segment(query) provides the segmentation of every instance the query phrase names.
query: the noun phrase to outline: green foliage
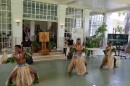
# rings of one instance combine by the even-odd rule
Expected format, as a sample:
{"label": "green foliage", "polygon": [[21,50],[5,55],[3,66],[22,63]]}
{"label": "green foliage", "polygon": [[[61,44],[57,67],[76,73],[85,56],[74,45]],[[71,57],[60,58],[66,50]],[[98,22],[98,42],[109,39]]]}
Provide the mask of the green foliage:
{"label": "green foliage", "polygon": [[116,48],[114,48],[110,51],[115,52],[116,52]]}
{"label": "green foliage", "polygon": [[125,10],[123,11],[118,12],[118,16],[122,16],[121,15],[123,16],[128,12]]}
{"label": "green foliage", "polygon": [[101,25],[95,33],[95,35],[91,37],[87,43],[86,44],[87,47],[90,48],[98,47],[100,42],[101,41],[102,41],[104,36],[104,32],[107,31],[107,27],[106,29],[107,25],[106,24],[102,24],[104,25]]}
{"label": "green foliage", "polygon": [[40,43],[39,42],[35,40],[35,41],[32,42],[32,45],[35,46],[40,47]]}
{"label": "green foliage", "polygon": [[27,48],[26,52],[28,53],[32,53],[32,50],[28,48]]}
{"label": "green foliage", "polygon": [[6,62],[9,63],[13,63],[11,64],[15,63],[15,59],[13,57],[9,57]]}
{"label": "green foliage", "polygon": [[105,31],[107,31],[107,27],[106,29],[107,25],[105,24],[104,24],[100,26],[96,32],[96,35],[103,34],[104,34]]}
{"label": "green foliage", "polygon": [[[74,49],[73,46],[70,46],[70,53],[72,53],[76,51],[75,47]],[[82,51],[86,54],[88,51],[87,47],[86,49],[85,47]]]}
{"label": "green foliage", "polygon": [[123,27],[122,27],[118,25],[116,28],[114,28],[116,32],[121,32],[121,31]]}
{"label": "green foliage", "polygon": [[29,59],[31,56],[27,54],[25,54],[25,58]]}
{"label": "green foliage", "polygon": [[52,48],[56,46],[56,44],[52,38],[50,38],[49,42],[49,46]]}
{"label": "green foliage", "polygon": [[74,49],[73,46],[70,46],[70,53],[72,53],[76,51],[75,47]]}
{"label": "green foliage", "polygon": [[86,55],[88,53],[88,49],[86,48],[84,48],[83,51]]}

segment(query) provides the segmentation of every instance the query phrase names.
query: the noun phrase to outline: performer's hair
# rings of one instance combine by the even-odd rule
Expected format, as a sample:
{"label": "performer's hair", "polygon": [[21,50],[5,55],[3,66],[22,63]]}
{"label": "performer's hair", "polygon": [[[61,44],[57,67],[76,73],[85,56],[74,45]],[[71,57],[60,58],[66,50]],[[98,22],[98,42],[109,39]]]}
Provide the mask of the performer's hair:
{"label": "performer's hair", "polygon": [[112,43],[110,40],[109,43]]}
{"label": "performer's hair", "polygon": [[112,42],[110,40],[107,44],[108,46],[108,44],[112,44]]}
{"label": "performer's hair", "polygon": [[21,46],[19,45],[15,45],[15,47],[19,47],[17,48],[21,49]]}
{"label": "performer's hair", "polygon": [[78,38],[77,37],[77,41],[82,39]]}

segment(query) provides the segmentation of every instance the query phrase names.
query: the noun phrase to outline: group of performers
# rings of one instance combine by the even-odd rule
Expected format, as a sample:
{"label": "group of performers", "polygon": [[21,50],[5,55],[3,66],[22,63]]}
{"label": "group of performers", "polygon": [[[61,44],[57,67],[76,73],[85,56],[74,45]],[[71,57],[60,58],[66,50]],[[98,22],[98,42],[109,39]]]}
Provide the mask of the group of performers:
{"label": "group of performers", "polygon": [[[87,69],[87,64],[85,58],[85,52],[83,52],[83,51],[85,47],[81,42],[80,38],[77,38],[76,43],[72,45],[71,46],[72,47],[76,50],[73,52],[72,53],[71,57],[72,55],[72,57],[70,61],[71,61],[68,68],[68,75],[70,76],[73,69],[75,69],[78,75],[81,75],[88,74]],[[111,42],[108,42],[106,49],[104,51],[104,55],[102,63],[100,67],[102,70],[102,68],[106,68],[110,69],[115,68],[117,67],[116,62],[117,61],[116,58],[111,54],[116,51],[113,51],[114,47],[113,49],[112,44]],[[68,55],[69,58],[67,59],[70,59],[70,53],[69,55],[70,49],[69,51],[70,47],[70,46],[68,46],[67,51],[66,51]],[[71,40],[72,42],[72,39]]]}
{"label": "group of performers", "polygon": [[[11,57],[17,62],[17,65],[13,70],[6,83],[7,86],[13,86],[11,85],[15,84],[15,86],[30,86],[34,83],[38,83],[39,81],[39,79],[37,73],[29,64],[29,62],[27,65],[27,59],[26,57],[27,55],[30,56],[30,53],[26,52],[28,51],[23,50],[21,46],[20,45],[16,45],[15,47],[15,51]],[[78,75],[83,75],[88,74],[87,67],[87,63],[85,59],[85,51],[84,53],[85,46],[81,43],[81,39],[79,38],[78,37],[75,44],[73,44],[73,41],[70,36],[70,43],[68,47],[71,48],[69,47],[73,48],[72,57],[70,60],[70,63],[68,67],[68,73],[69,77],[70,77],[73,70],[75,70],[76,71]],[[111,68],[116,67],[116,60],[112,54],[112,45],[110,41],[108,44],[108,45],[105,50],[105,54],[101,65],[100,68],[107,67],[111,69]]]}

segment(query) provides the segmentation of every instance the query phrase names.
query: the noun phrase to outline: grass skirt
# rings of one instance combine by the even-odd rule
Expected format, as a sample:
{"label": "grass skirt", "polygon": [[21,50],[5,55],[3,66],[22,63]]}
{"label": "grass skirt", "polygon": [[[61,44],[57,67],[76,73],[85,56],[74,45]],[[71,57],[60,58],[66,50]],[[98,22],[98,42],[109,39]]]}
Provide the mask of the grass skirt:
{"label": "grass skirt", "polygon": [[[25,66],[16,66],[12,72],[10,76],[11,78],[12,76],[12,81],[14,85],[15,83],[15,86],[31,86],[33,84],[34,78],[35,78],[33,74],[32,75],[30,71],[35,69],[30,68],[32,67],[27,64],[23,65]],[[6,83],[7,86],[9,83],[9,78]]]}
{"label": "grass skirt", "polygon": [[75,69],[78,75],[84,75],[87,71],[86,64],[85,66],[85,61],[84,57],[80,57],[76,58],[78,57],[73,57],[70,64],[68,68],[68,72],[71,72],[73,68],[74,69]]}
{"label": "grass skirt", "polygon": [[102,65],[103,64],[104,64],[103,67],[105,68],[112,69],[114,66],[114,57],[112,55],[108,55],[108,58],[106,58],[106,54],[103,59]]}

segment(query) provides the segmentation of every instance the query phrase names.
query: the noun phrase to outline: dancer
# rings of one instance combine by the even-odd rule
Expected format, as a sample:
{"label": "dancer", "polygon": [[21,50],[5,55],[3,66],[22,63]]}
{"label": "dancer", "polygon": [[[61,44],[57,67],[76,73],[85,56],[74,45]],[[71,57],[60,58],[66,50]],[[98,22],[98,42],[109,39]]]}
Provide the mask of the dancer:
{"label": "dancer", "polygon": [[75,69],[78,75],[82,75],[87,74],[86,62],[84,57],[83,56],[83,51],[84,47],[81,43],[81,42],[80,38],[77,38],[76,44],[72,47],[76,50],[75,51],[73,55],[73,57],[70,64],[68,68],[68,72],[69,76],[70,76],[73,69]]}
{"label": "dancer", "polygon": [[12,58],[14,58],[16,60],[17,64],[17,65],[12,72],[6,83],[7,86],[13,86],[11,85],[20,86],[30,86],[34,83],[38,83],[39,82],[38,77],[36,72],[30,65],[26,64],[26,58],[25,60],[24,56],[26,52],[22,50],[20,45],[16,45],[15,47],[15,51],[13,55],[12,54]]}
{"label": "dancer", "polygon": [[104,53],[105,53],[102,63],[100,67],[102,70],[103,67],[107,67],[108,69],[112,69],[114,66],[114,56],[112,56],[112,46],[111,42],[108,42],[107,46]]}

